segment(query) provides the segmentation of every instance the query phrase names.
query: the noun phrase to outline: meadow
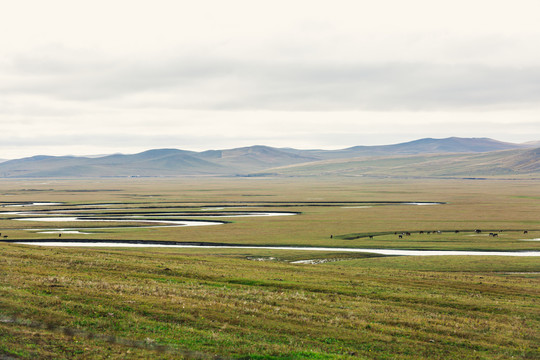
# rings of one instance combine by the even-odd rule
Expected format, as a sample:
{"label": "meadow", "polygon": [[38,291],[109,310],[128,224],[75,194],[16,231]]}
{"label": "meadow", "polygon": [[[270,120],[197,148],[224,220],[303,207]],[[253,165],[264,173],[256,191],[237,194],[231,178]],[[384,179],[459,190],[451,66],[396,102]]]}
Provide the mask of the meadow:
{"label": "meadow", "polygon": [[[1,242],[0,248],[0,356],[7,358],[218,358],[325,359],[344,358],[387,359],[450,358],[481,359],[540,358],[540,261],[539,257],[475,256],[380,256],[364,253],[253,249],[85,248],[42,247]],[[0,194],[5,213],[0,214],[0,231],[7,240],[58,240],[58,234],[46,234],[25,229],[86,228],[87,234],[62,234],[62,240],[112,240],[193,242],[231,244],[441,250],[538,251],[540,238],[540,183],[530,180],[406,180],[347,178],[201,178],[152,179],[147,178],[85,180],[0,180]],[[245,210],[297,212],[296,216],[222,218],[228,223],[215,226],[172,227],[143,227],[135,223],[114,222],[32,223],[15,220],[12,204],[26,202],[61,202],[60,209],[95,204],[109,204],[91,211],[104,216],[141,212],[143,219],[169,212],[196,213],[201,220],[216,220],[202,209],[214,208],[216,212]],[[38,205],[24,209],[45,213],[50,207]],[[402,202],[442,202],[438,205],[407,205]],[[296,264],[300,260],[321,260],[314,264]],[[397,234],[412,233],[400,239]]]}

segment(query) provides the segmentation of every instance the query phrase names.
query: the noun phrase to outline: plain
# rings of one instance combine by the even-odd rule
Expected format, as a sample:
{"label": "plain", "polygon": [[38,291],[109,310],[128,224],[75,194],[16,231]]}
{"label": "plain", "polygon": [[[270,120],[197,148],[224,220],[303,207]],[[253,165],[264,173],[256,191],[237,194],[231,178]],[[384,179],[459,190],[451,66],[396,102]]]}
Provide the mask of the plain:
{"label": "plain", "polygon": [[[435,358],[535,358],[539,357],[539,258],[483,257],[385,257],[361,254],[252,249],[146,249],[52,248],[4,243],[0,245],[0,355],[16,358],[210,358],[214,357],[295,359],[308,358],[395,358],[402,359]],[[90,234],[62,234],[62,239],[149,240],[264,245],[290,245],[370,248],[525,251],[539,249],[538,241],[526,241],[540,238],[540,184],[527,180],[408,180],[345,178],[298,178],[210,178],[55,180],[2,180],[0,184],[5,212],[1,214],[0,230],[10,240],[52,239],[53,235],[28,230],[28,223],[14,220],[13,203],[62,202],[66,206],[109,204],[133,211],[158,212],[179,210],[201,214],[200,219],[212,220],[203,213],[209,208],[262,210],[299,212],[296,216],[227,218],[228,223],[218,226],[178,227],[117,227],[118,223],[62,223],[62,228],[86,228]],[[58,224],[36,221],[31,228],[58,228]],[[442,202],[431,207],[403,203]],[[293,264],[299,260],[316,260],[314,264]],[[32,206],[33,211],[47,210],[47,206]]]}

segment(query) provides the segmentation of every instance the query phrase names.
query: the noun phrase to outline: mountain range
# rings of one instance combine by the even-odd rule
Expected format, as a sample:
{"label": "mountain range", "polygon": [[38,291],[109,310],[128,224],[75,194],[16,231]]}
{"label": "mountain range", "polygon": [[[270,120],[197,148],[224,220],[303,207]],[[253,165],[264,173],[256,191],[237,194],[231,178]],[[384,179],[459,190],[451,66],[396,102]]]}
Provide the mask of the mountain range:
{"label": "mountain range", "polygon": [[38,178],[45,177],[68,178],[146,176],[155,177],[178,176],[319,176],[323,175],[342,176],[454,177],[499,176],[540,174],[540,144],[536,142],[521,144],[502,142],[486,138],[451,138],[442,139],[427,138],[399,144],[375,146],[358,146],[337,150],[302,150],[290,148],[275,148],[261,145],[223,150],[210,150],[201,152],[173,149],[156,149],[130,155],[118,154],[96,157],[68,156],[46,156],[42,155],[0,162],[0,178]]}

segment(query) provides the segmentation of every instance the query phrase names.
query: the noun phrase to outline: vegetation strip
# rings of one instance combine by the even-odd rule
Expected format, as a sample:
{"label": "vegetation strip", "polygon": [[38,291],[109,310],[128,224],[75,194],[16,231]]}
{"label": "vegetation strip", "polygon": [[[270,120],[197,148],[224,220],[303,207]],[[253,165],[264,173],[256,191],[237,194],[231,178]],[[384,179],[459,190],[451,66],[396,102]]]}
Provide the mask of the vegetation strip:
{"label": "vegetation strip", "polygon": [[41,323],[16,317],[11,317],[1,316],[0,323],[5,324],[9,324],[21,326],[50,331],[60,332],[69,337],[74,337],[85,338],[91,340],[98,340],[113,344],[119,345],[132,348],[146,349],[160,353],[170,353],[188,360],[193,359],[199,359],[226,360],[231,358],[193,351],[174,348],[166,345],[156,343],[152,341],[139,341],[121,338],[111,335],[100,334],[93,332],[84,331],[78,328],[66,327],[51,323]]}

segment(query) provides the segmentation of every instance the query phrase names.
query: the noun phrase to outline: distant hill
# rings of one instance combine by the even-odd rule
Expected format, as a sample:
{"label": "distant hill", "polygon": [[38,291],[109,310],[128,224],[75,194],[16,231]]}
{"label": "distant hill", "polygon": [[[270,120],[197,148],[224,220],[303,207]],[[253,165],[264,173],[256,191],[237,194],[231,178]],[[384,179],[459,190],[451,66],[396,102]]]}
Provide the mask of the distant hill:
{"label": "distant hill", "polygon": [[227,167],[236,169],[242,172],[251,172],[255,169],[265,169],[271,167],[315,161],[321,160],[320,158],[303,154],[301,150],[300,153],[293,153],[278,149],[266,146],[258,146],[247,147],[225,150],[213,150],[200,153],[200,157]]}
{"label": "distant hill", "polygon": [[526,147],[533,147],[535,148],[540,147],[540,141],[529,141],[531,142],[527,142],[520,145],[522,145]]}
{"label": "distant hill", "polygon": [[345,175],[377,175],[456,176],[526,174],[538,172],[538,149],[529,149],[530,144],[512,144],[485,138],[454,138],[441,139],[426,138],[399,144],[375,146],[359,146],[338,150],[301,150],[290,148],[276,148],[260,145],[231,149],[198,152],[174,149],[155,149],[135,154],[118,154],[96,157],[58,156],[46,156],[42,155],[7,161],[0,163],[0,177],[8,178],[59,177],[67,178],[90,177],[163,176],[263,176],[269,173],[282,176]]}
{"label": "distant hill", "polygon": [[440,139],[426,138],[399,144],[383,146],[374,146],[370,147],[360,146],[354,147],[346,150],[360,151],[368,149],[371,151],[378,151],[395,154],[408,154],[431,153],[455,153],[478,152],[487,152],[501,150],[515,149],[522,146],[510,143],[502,142],[487,138],[465,138],[449,137],[451,138]]}
{"label": "distant hill", "polygon": [[229,173],[227,168],[218,164],[207,161],[198,157],[196,152],[185,151],[173,149],[157,149],[131,155],[116,154],[97,158],[77,157],[64,157],[38,156],[5,162],[0,164],[0,176],[5,177],[101,177],[124,176],[167,176],[190,175],[204,175],[222,173]]}
{"label": "distant hill", "polygon": [[482,153],[466,153],[399,155],[326,160],[265,170],[280,176],[356,176],[403,177],[423,178],[434,177],[454,177],[458,178],[477,177],[532,175],[540,176],[540,148],[532,149],[507,150]]}
{"label": "distant hill", "polygon": [[124,176],[171,176],[194,175],[234,175],[258,171],[265,168],[319,160],[318,158],[304,156],[288,153],[275,148],[263,146],[252,146],[243,148],[224,150],[214,150],[202,152],[197,152],[173,149],[157,149],[129,155],[117,154],[95,158],[67,156],[38,156],[8,161],[0,165],[0,177],[101,177]]}
{"label": "distant hill", "polygon": [[486,152],[501,150],[517,149],[528,147],[524,144],[516,144],[499,141],[487,138],[467,138],[449,137],[451,138],[440,139],[426,138],[398,144],[373,146],[357,146],[339,150],[328,151],[326,150],[306,150],[282,149],[294,153],[307,155],[321,159],[333,159],[359,157],[365,157],[395,155],[401,155],[449,153]]}

